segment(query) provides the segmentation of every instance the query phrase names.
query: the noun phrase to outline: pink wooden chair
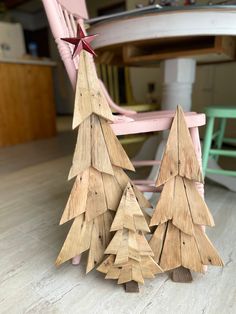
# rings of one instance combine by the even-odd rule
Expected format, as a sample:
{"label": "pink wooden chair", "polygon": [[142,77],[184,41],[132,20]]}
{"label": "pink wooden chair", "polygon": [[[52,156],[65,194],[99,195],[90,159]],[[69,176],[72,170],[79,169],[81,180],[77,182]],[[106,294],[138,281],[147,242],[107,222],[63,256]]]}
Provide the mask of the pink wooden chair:
{"label": "pink wooden chair", "polygon": [[[73,87],[75,88],[78,64],[78,57],[72,59],[72,47],[60,39],[64,37],[73,37],[76,35],[77,25],[76,25],[78,21],[83,26],[83,20],[88,18],[86,6],[84,0],[42,0],[49,22],[55,40],[60,54]],[[163,131],[170,128],[174,114],[174,111],[162,111],[147,113],[139,113],[129,110],[125,110],[113,102],[113,101],[107,92],[102,82],[100,83],[104,94],[111,108],[115,109],[116,112],[120,114],[116,120],[112,127],[116,135],[124,135]],[[205,124],[205,115],[191,112],[185,114],[186,120],[200,165],[201,163],[201,148],[199,136],[198,127]],[[142,180],[134,181],[142,191],[153,192],[159,192],[154,185],[154,181]],[[159,164],[160,162],[156,160],[154,161],[140,161],[134,162],[134,166],[151,166]],[[197,186],[200,194],[204,197],[204,189],[203,184],[198,183]],[[73,264],[78,264],[80,260],[80,256],[73,258]]]}
{"label": "pink wooden chair", "polygon": [[[83,21],[88,18],[88,15],[85,0],[42,0],[48,19],[49,23],[59,51],[72,85],[75,88],[77,76],[77,72],[79,57],[72,59],[73,47],[60,39],[64,37],[72,37],[76,36],[77,26],[77,21],[83,26]],[[101,86],[104,94],[111,108],[120,114],[113,125],[113,129],[117,135],[123,135],[144,133],[167,130],[170,126],[174,113],[173,111],[161,111],[146,113],[137,113],[133,111],[123,109],[112,101],[103,83],[101,81]],[[205,124],[205,116],[191,112],[186,114],[187,123],[191,131],[195,145],[196,150],[199,155],[199,160],[201,160],[201,152],[199,142],[198,130],[196,128]],[[140,190],[152,192],[157,190],[154,186],[154,181],[140,180],[134,182],[139,185]],[[151,166],[159,164],[161,162],[154,160],[156,161],[134,161],[133,163],[135,167],[146,166]]]}

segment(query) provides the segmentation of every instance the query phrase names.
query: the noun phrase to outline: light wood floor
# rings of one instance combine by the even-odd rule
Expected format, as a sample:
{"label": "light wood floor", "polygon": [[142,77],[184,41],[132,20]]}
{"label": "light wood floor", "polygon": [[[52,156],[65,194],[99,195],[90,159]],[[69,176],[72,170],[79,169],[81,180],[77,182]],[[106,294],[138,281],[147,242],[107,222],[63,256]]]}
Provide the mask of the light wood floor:
{"label": "light wood floor", "polygon": [[0,313],[14,314],[29,313],[81,313],[85,314],[104,313],[114,314],[121,313],[128,314],[132,313],[187,314],[232,314],[236,312],[236,195],[218,186],[208,184],[206,190],[206,200],[214,215],[216,227],[207,231],[210,237],[220,252],[225,262],[225,267],[221,269],[211,267],[206,275],[194,275],[195,281],[190,284],[179,284],[171,282],[166,274],[160,275],[153,280],[147,280],[139,294],[125,294],[121,286],[116,285],[114,281],[104,280],[103,275],[95,271],[85,276],[84,260],[79,268],[67,263],[57,269],[53,264],[68,230],[69,225],[59,227],[58,223],[69,193],[71,186],[66,180],[71,160],[75,136],[70,133],[61,133],[57,138],[21,145],[15,147],[0,149]]}

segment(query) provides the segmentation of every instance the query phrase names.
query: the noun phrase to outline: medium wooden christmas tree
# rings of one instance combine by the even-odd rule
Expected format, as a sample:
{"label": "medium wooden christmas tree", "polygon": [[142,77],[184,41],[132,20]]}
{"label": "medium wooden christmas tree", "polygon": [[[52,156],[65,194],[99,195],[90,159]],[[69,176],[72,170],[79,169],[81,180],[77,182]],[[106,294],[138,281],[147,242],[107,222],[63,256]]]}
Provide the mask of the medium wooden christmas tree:
{"label": "medium wooden christmas tree", "polygon": [[[102,93],[96,71],[92,56],[88,52],[82,51],[80,53],[73,122],[73,128],[78,128],[78,134],[76,146],[71,169],[70,168],[69,179],[76,177],[75,182],[60,222],[62,224],[74,219],[73,223],[57,259],[56,264],[58,265],[88,250],[88,259],[86,273],[91,270],[103,259],[104,251],[110,240],[110,227],[113,220],[113,212],[117,210],[122,194],[127,184],[130,180],[122,169],[134,170],[133,166],[118,140],[112,130],[108,122],[113,120],[113,116],[105,98]],[[149,203],[134,185],[134,190],[139,203],[142,208],[150,207]],[[78,36],[82,36],[83,32],[78,25]],[[67,39],[68,42],[75,42],[78,38],[71,39]]]}
{"label": "medium wooden christmas tree", "polygon": [[[172,125],[161,164],[156,186],[164,186],[161,195],[153,214],[150,225],[157,227],[150,241],[150,245],[155,255],[154,260],[159,264],[164,271],[179,269],[174,272],[174,280],[179,281],[191,280],[191,274],[186,272],[184,268],[198,272],[204,272],[204,265],[213,265],[222,266],[223,263],[217,252],[203,230],[202,226],[214,226],[214,221],[207,206],[197,190],[195,182],[203,182],[202,175],[199,163],[197,159],[182,109],[178,106]],[[187,278],[177,278],[178,274],[181,276],[181,270],[183,276],[187,275]]]}
{"label": "medium wooden christmas tree", "polygon": [[116,232],[114,236],[105,251],[105,254],[110,254],[97,269],[99,271],[106,274],[106,279],[117,279],[119,284],[127,283],[134,281],[143,284],[144,282],[144,278],[154,278],[155,274],[162,272],[162,270],[152,257],[154,255],[145,237],[144,233],[150,232],[149,228],[142,211],[136,199],[136,197],[130,183],[128,183],[124,192],[120,203],[113,222],[111,226],[111,230]]}

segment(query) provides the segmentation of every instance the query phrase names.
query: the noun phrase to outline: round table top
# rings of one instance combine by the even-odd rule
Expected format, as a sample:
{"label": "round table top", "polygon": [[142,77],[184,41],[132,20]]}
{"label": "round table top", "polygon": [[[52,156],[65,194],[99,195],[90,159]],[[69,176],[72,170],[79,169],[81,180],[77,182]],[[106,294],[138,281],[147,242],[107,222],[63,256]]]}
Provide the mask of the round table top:
{"label": "round table top", "polygon": [[141,14],[136,16],[124,17],[117,19],[110,19],[97,23],[93,24],[89,30],[90,33],[95,33],[102,35],[97,37],[92,44],[95,49],[111,46],[121,45],[125,43],[146,41],[148,40],[163,39],[177,37],[223,35],[236,36],[236,6],[191,6],[191,10],[187,7],[166,9],[160,9],[155,12],[146,14]]}

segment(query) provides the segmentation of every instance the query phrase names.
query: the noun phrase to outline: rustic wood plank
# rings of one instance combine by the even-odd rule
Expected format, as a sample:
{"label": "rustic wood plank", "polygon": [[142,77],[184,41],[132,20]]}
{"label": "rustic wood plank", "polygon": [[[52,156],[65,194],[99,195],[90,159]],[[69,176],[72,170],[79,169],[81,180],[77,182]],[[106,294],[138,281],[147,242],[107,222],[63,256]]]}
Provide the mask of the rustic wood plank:
{"label": "rustic wood plank", "polygon": [[100,120],[105,140],[109,154],[112,164],[118,167],[129,170],[134,171],[136,171],[135,170],[131,162],[124,149],[115,135],[109,124],[104,120],[100,118]]}
{"label": "rustic wood plank", "polygon": [[105,120],[112,121],[114,120],[111,110],[109,106],[106,98],[101,91],[100,81],[99,81],[97,76],[96,67],[92,56],[85,52],[84,51],[86,67],[86,72],[88,83],[90,94],[90,98],[92,110],[95,114],[104,118]]}
{"label": "rustic wood plank", "polygon": [[141,269],[140,263],[136,263],[134,264],[133,262],[132,267],[132,280],[138,283],[144,284],[144,279],[142,274]]}
{"label": "rustic wood plank", "polygon": [[130,230],[129,231],[128,246],[129,254],[129,258],[130,258],[139,262],[141,261],[141,257],[140,255],[139,248],[136,236],[136,233]]}
{"label": "rustic wood plank", "polygon": [[111,268],[114,263],[115,257],[115,255],[110,255],[98,266],[97,270],[103,273],[108,273],[109,269]]}
{"label": "rustic wood plank", "polygon": [[102,176],[104,188],[105,196],[106,196],[107,208],[113,211],[116,211],[119,205],[122,195],[123,191],[120,186],[115,177],[115,176],[110,175],[103,173]]}
{"label": "rustic wood plank", "polygon": [[[152,207],[151,203],[147,200],[143,194],[131,180],[130,179],[131,187],[132,187],[138,202],[142,210],[143,209],[152,208]],[[149,222],[150,218],[144,210],[143,213],[147,222]]]}
{"label": "rustic wood plank", "polygon": [[103,220],[103,215],[100,215],[93,220],[93,224],[91,236],[91,241],[90,246],[87,263],[86,272],[87,273],[89,272],[101,262],[104,256],[104,252],[106,247],[109,242],[109,237],[104,236],[106,233],[109,234],[109,229],[107,230],[105,229],[104,218]]}
{"label": "rustic wood plank", "polygon": [[154,254],[154,260],[158,263],[159,263],[162,250],[166,233],[167,225],[167,223],[162,223],[164,224],[159,225],[156,229],[149,242],[149,244]]}
{"label": "rustic wood plank", "polygon": [[86,220],[89,221],[102,214],[106,212],[107,210],[107,206],[106,202],[104,189],[103,184],[102,176],[100,172],[91,167],[89,171],[90,172],[89,177],[89,183],[87,200],[86,205]]}
{"label": "rustic wood plank", "polygon": [[94,168],[101,172],[106,173],[112,175],[114,174],[111,162],[109,155],[102,131],[100,122],[98,117],[93,114],[91,117],[91,154],[92,164]]}
{"label": "rustic wood plank", "polygon": [[181,254],[182,266],[183,266],[196,272],[202,272],[204,271],[202,262],[199,253],[195,240],[194,236],[189,235],[184,233],[185,232],[181,232]]}
{"label": "rustic wood plank", "polygon": [[112,254],[116,255],[121,244],[123,237],[123,230],[118,230],[113,237],[111,241],[107,247],[105,251],[105,254]]}
{"label": "rustic wood plank", "polygon": [[120,187],[121,187],[122,191],[124,191],[126,187],[128,182],[130,182],[130,179],[124,171],[124,170],[119,167],[117,167],[113,165],[113,170],[118,183],[119,183]]}
{"label": "rustic wood plank", "polygon": [[157,204],[150,222],[150,226],[152,226],[162,224],[173,218],[173,205],[175,182],[175,178],[172,178],[166,182],[164,186]]}
{"label": "rustic wood plank", "polygon": [[[142,209],[147,208],[151,208],[152,206],[148,200],[144,197],[143,193],[139,191],[137,187],[134,185],[130,179],[126,174],[123,169],[113,166],[113,170],[116,178],[122,190],[124,190],[128,182],[130,182],[135,194],[139,204]],[[147,216],[145,215],[146,220],[147,218]],[[146,214],[144,212],[142,213]]]}
{"label": "rustic wood plank", "polygon": [[180,232],[169,220],[167,230],[162,252],[160,259],[160,267],[165,271],[173,269],[178,267],[181,266],[181,262],[180,239]]}
{"label": "rustic wood plank", "polygon": [[146,230],[143,231],[149,231],[149,228],[146,222],[141,209],[137,201],[134,193],[130,184],[131,183],[128,183],[124,192],[115,217],[111,227],[111,231],[114,231],[119,230],[123,228],[132,229],[130,230],[136,231],[135,221],[134,220],[134,216],[140,216],[143,221],[142,222],[142,228]]}
{"label": "rustic wood plank", "polygon": [[155,276],[150,269],[146,267],[142,264],[141,265],[141,269],[142,275],[144,278],[151,279],[155,278]]}
{"label": "rustic wood plank", "polygon": [[[108,231],[109,229],[109,239],[111,235],[110,233],[110,230],[112,222],[114,219],[114,213],[112,211],[108,210],[103,214],[104,223],[105,227],[105,231],[106,230]],[[108,243],[107,240],[106,242]]]}
{"label": "rustic wood plank", "polygon": [[[125,222],[124,223],[125,211],[125,201],[124,197],[122,197],[114,219],[112,223],[110,231],[112,231],[123,230]],[[135,226],[133,224],[133,230],[135,230]]]}
{"label": "rustic wood plank", "polygon": [[[74,257],[89,249],[90,245],[91,236],[92,228],[92,221],[89,222],[85,221],[84,213],[83,215],[82,213],[79,217],[75,218],[75,219],[72,225],[61,250],[57,258],[56,263],[57,266]],[[80,234],[80,237],[78,237],[78,234]]]}
{"label": "rustic wood plank", "polygon": [[171,178],[175,177],[178,173],[178,121],[178,117],[177,113],[176,113],[173,120],[169,134],[167,141],[165,150],[161,163],[159,170],[158,177],[156,182],[156,186],[160,186],[164,184]]}
{"label": "rustic wood plank", "polygon": [[195,237],[197,245],[202,262],[204,265],[208,265],[223,266],[224,264],[218,253],[209,239],[205,233],[200,226],[195,226]]}
{"label": "rustic wood plank", "polygon": [[148,226],[147,222],[145,218],[141,216],[134,216],[134,222],[136,230],[140,230],[147,233],[151,231],[150,230]]}
{"label": "rustic wood plank", "polygon": [[84,212],[85,212],[86,208],[87,197],[89,184],[89,169],[88,169],[84,171],[84,172],[77,176],[70,195],[68,200],[64,211],[60,221],[60,225],[78,216]]}
{"label": "rustic wood plank", "polygon": [[132,281],[132,266],[128,264],[129,265],[126,265],[122,267],[118,281],[118,284],[121,284]]}
{"label": "rustic wood plank", "polygon": [[162,273],[163,271],[161,267],[157,264],[151,256],[142,256],[142,258],[141,265],[143,269],[148,269],[154,274]]}
{"label": "rustic wood plank", "polygon": [[92,109],[90,99],[89,86],[87,76],[87,70],[85,60],[85,52],[82,52],[80,56],[78,71],[76,89],[74,107],[73,123],[72,124],[73,129],[74,129],[78,126],[87,118],[91,115]]}
{"label": "rustic wood plank", "polygon": [[216,224],[214,224],[214,220],[204,200],[199,193],[196,188],[195,183],[187,179],[184,179],[184,183],[189,204],[190,204],[190,208],[192,217],[194,224],[203,225],[207,225],[212,227]]}
{"label": "rustic wood plank", "polygon": [[179,229],[188,234],[192,235],[193,233],[193,224],[191,215],[189,205],[184,186],[183,180],[184,179],[178,176],[175,179],[175,188],[173,204],[173,218],[172,223]]}
{"label": "rustic wood plank", "polygon": [[156,183],[157,186],[160,186],[164,184],[171,178],[178,174],[183,177],[199,182],[203,182],[203,179],[199,163],[197,159],[196,155],[192,141],[185,119],[184,114],[180,106],[177,106],[177,108],[174,119],[172,124],[167,142],[165,151],[162,159],[158,176]]}
{"label": "rustic wood plank", "polygon": [[125,190],[123,195],[125,202],[125,207],[126,215],[134,216],[138,216],[143,217],[143,213],[137,200],[134,192],[131,186],[130,182],[128,182]]}
{"label": "rustic wood plank", "polygon": [[72,164],[68,178],[69,180],[78,175],[89,167],[90,167],[91,163],[91,126],[90,128],[91,122],[90,117],[86,119],[81,124],[79,128],[78,133],[77,141],[73,158]]}
{"label": "rustic wood plank", "polygon": [[140,254],[143,256],[154,256],[154,254],[146,238],[143,233],[144,232],[138,232],[137,234],[136,232],[136,237],[139,249]]}
{"label": "rustic wood plank", "polygon": [[118,279],[120,275],[120,271],[121,272],[119,268],[115,267],[111,267],[111,269],[110,267],[105,277],[105,279]]}
{"label": "rustic wood plank", "polygon": [[183,111],[180,105],[177,107],[178,125],[178,160],[179,170],[178,172],[180,176],[199,182],[203,182],[203,178],[199,162],[197,159],[196,153],[193,145],[192,141],[185,119]]}
{"label": "rustic wood plank", "polygon": [[102,215],[102,216],[104,223],[104,228],[103,230],[104,232],[102,236],[103,241],[106,248],[111,239],[113,235],[110,231],[110,229],[112,222],[114,218],[114,215],[112,211],[108,210]]}
{"label": "rustic wood plank", "polygon": [[[141,264],[133,259],[129,259],[129,263],[122,266],[123,265],[116,265],[118,266],[113,265],[114,257],[114,255],[111,255],[111,257],[106,259],[97,269],[98,270],[102,272],[107,274],[105,278],[108,279],[116,279],[119,277],[120,282],[118,283],[124,283],[130,280],[130,276],[131,276],[131,280],[136,280],[135,281],[143,284],[144,282],[143,273],[141,268],[142,266],[142,262]],[[146,265],[146,270],[148,273],[146,278],[153,278],[154,276],[151,270],[148,271],[147,264]],[[155,264],[154,260],[153,263]]]}
{"label": "rustic wood plank", "polygon": [[96,72],[95,66],[92,59],[88,55],[86,52],[82,51],[80,55],[79,65],[78,70],[78,76],[76,88],[76,92],[74,112],[73,125],[73,129],[79,125],[88,117],[93,113],[103,117],[107,120],[113,121],[113,117],[111,111],[107,102],[104,96],[100,91],[100,87]]}
{"label": "rustic wood plank", "polygon": [[117,252],[114,264],[117,265],[122,264],[126,264],[128,262],[129,258],[129,253],[128,236],[128,230],[126,229],[123,230],[122,241],[120,247],[118,248],[118,252]]}

